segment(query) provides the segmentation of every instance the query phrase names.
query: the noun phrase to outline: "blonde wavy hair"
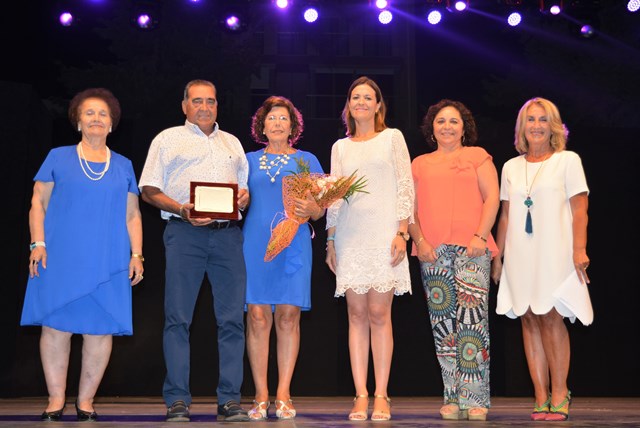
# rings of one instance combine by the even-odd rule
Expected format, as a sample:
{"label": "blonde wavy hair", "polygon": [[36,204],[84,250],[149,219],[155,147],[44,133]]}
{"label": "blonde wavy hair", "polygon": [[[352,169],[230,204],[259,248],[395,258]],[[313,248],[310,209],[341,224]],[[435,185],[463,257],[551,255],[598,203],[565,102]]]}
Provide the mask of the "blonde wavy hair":
{"label": "blonde wavy hair", "polygon": [[527,120],[527,112],[530,106],[537,105],[543,109],[550,125],[551,134],[550,141],[550,145],[555,153],[564,150],[566,147],[568,136],[568,130],[563,123],[558,109],[555,104],[548,100],[540,97],[536,97],[527,101],[520,109],[517,117],[515,131],[515,138],[514,145],[519,154],[523,154],[529,152],[529,145],[525,135],[525,128]]}

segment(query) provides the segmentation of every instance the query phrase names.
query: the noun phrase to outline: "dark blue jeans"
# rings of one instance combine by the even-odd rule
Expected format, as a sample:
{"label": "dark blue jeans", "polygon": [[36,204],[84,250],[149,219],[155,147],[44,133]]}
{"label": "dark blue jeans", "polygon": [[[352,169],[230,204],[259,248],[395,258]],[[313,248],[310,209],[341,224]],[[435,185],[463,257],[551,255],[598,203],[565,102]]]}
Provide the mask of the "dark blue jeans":
{"label": "dark blue jeans", "polygon": [[164,240],[166,255],[165,290],[165,321],[163,337],[164,356],[167,372],[163,388],[163,397],[168,406],[180,399],[189,405],[192,399],[189,386],[190,368],[190,353],[189,334],[195,306],[205,273],[212,287],[213,305],[217,324],[219,365],[219,380],[217,390],[218,404],[225,404],[229,399],[240,401],[240,390],[243,379],[243,360],[245,340],[244,331],[244,311],[246,280],[246,272],[243,254],[243,236],[239,226],[225,229],[211,229],[205,226],[197,227],[183,221],[169,221],[164,232]]}

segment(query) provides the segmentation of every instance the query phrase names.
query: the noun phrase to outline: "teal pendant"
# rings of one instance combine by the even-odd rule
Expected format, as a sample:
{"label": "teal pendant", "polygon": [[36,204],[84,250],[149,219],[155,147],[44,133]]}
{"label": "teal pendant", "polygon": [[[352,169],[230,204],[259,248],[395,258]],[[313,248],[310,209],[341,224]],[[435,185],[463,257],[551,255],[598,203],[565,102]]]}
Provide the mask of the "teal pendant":
{"label": "teal pendant", "polygon": [[533,202],[529,196],[528,196],[524,202],[524,205],[529,209],[533,204]]}

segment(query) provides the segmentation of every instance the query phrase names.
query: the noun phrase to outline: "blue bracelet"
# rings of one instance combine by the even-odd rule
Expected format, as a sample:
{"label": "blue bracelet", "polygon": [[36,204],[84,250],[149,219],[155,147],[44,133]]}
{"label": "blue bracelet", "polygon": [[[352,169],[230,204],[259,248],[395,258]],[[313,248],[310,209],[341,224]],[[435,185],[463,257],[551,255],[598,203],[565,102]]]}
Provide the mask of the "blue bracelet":
{"label": "blue bracelet", "polygon": [[335,241],[335,235],[331,236],[328,236],[326,240],[329,241]]}

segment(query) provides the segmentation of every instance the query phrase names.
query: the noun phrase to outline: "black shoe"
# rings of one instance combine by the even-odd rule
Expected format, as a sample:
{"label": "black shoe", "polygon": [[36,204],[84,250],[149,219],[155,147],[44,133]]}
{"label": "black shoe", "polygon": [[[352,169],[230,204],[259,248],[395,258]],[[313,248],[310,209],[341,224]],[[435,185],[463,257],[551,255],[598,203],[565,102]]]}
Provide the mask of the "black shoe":
{"label": "black shoe", "polygon": [[93,422],[97,420],[98,419],[98,415],[95,411],[91,412],[86,411],[79,409],[78,405],[76,400],[75,407],[77,415],[77,420],[83,422]]}
{"label": "black shoe", "polygon": [[235,422],[248,421],[250,420],[247,412],[241,408],[237,402],[233,400],[230,400],[223,405],[218,405],[218,414],[217,419],[222,420],[229,422]]}
{"label": "black shoe", "polygon": [[54,411],[49,412],[45,411],[42,413],[41,418],[42,421],[60,421],[62,418],[63,413],[66,406],[66,403],[61,409]]}
{"label": "black shoe", "polygon": [[166,420],[168,422],[190,422],[190,417],[189,408],[185,402],[181,400],[173,402],[167,411]]}

